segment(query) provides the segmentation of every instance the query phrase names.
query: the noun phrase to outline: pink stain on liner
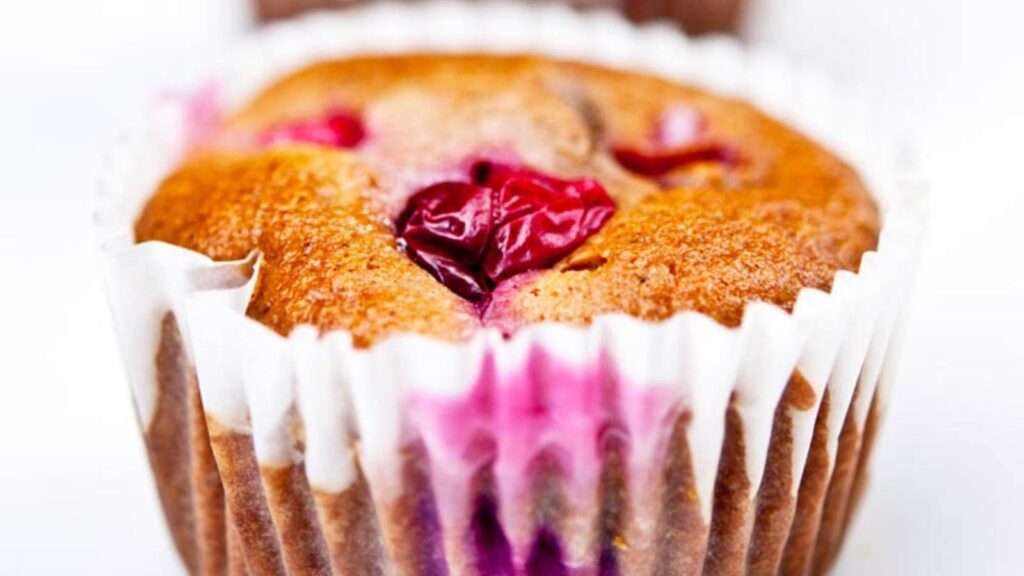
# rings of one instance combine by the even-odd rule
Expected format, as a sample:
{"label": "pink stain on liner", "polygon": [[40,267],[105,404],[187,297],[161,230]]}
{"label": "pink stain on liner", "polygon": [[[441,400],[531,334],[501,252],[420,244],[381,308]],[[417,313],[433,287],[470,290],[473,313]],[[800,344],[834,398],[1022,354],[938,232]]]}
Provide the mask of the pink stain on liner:
{"label": "pink stain on liner", "polygon": [[207,81],[194,90],[188,91],[165,91],[160,96],[160,100],[172,104],[181,110],[181,123],[184,133],[184,140],[187,148],[193,148],[210,140],[223,125],[224,117],[221,101],[221,87],[216,81]]}
{"label": "pink stain on liner", "polygon": [[619,375],[610,356],[606,352],[584,366],[575,366],[558,358],[540,345],[534,345],[528,352],[523,364],[510,373],[499,373],[492,354],[485,356],[480,373],[471,390],[459,398],[435,396],[425,392],[414,393],[407,406],[411,427],[423,440],[433,460],[443,463],[446,473],[468,478],[482,467],[492,466],[498,477],[517,497],[529,488],[534,461],[543,453],[556,456],[567,481],[574,485],[593,488],[597,483],[603,460],[612,443],[629,453],[635,448],[641,449],[635,456],[647,459],[650,452],[657,453],[667,442],[666,423],[679,412],[671,388],[663,385],[640,385],[629,382]]}

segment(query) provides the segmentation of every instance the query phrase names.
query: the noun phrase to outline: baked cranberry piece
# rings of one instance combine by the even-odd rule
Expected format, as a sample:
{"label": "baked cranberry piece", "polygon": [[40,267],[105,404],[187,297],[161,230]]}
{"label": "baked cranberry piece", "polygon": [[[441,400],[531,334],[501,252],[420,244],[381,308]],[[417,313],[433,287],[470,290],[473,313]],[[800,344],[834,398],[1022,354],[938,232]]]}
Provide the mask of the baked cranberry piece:
{"label": "baked cranberry piece", "polygon": [[452,291],[469,300],[476,301],[484,299],[489,291],[488,282],[481,269],[492,227],[492,192],[487,188],[463,182],[441,182],[425,189],[412,196],[396,224],[399,238],[408,256]]}
{"label": "baked cranberry piece", "polygon": [[593,179],[564,180],[521,167],[482,161],[473,164],[469,176],[470,182],[444,182],[433,185],[413,195],[396,223],[398,237],[409,257],[454,292],[473,302],[485,301],[497,283],[520,273],[549,267],[576,248],[601,228],[614,212],[615,206],[601,185]]}
{"label": "baked cranberry piece", "polygon": [[664,111],[659,121],[652,131],[651,143],[642,147],[616,146],[612,148],[611,152],[619,164],[631,172],[646,177],[657,178],[679,169],[698,163],[712,162],[733,165],[740,161],[740,156],[734,148],[706,137],[707,120],[696,110],[687,106],[672,106]]}
{"label": "baked cranberry piece", "polygon": [[493,233],[484,264],[485,275],[496,282],[526,271],[549,267],[580,245],[590,236],[598,231],[614,212],[615,206],[603,188],[596,180],[587,178],[571,181],[562,180],[524,168],[479,161],[472,169],[474,179],[493,190]]}
{"label": "baked cranberry piece", "polygon": [[733,165],[739,162],[740,156],[732,147],[713,141],[706,141],[689,144],[668,150],[654,149],[650,150],[625,147],[614,147],[612,152],[617,162],[629,171],[642,176],[653,178],[663,176],[675,170],[698,163],[711,162]]}
{"label": "baked cranberry piece", "polygon": [[361,119],[355,114],[346,110],[336,110],[321,118],[299,120],[278,125],[263,132],[258,139],[262,146],[291,143],[304,143],[335,148],[351,148],[357,146],[365,137],[365,132]]}

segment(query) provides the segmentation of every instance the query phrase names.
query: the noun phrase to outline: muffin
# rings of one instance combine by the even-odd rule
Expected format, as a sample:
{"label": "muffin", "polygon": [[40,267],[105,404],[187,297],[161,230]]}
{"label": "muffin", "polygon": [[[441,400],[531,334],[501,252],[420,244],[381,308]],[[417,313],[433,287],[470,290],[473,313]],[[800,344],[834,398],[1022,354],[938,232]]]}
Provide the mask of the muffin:
{"label": "muffin", "polygon": [[640,72],[545,56],[414,52],[339,58],[301,67],[272,83],[205,131],[131,215],[132,243],[113,252],[111,288],[119,328],[144,340],[126,345],[149,456],[174,541],[191,574],[600,574],[822,574],[832,565],[864,484],[893,356],[892,341],[910,252],[857,171],[823,146],[744,101]]}
{"label": "muffin", "polygon": [[[648,21],[658,19],[667,19],[675,22],[690,34],[700,34],[734,32],[743,13],[744,4],[739,0],[703,0],[693,3],[681,1],[664,3],[641,0],[632,0],[621,2],[606,0],[572,0],[565,3],[577,8],[584,9],[606,8],[617,9],[637,21]],[[296,15],[312,10],[336,8],[346,8],[362,3],[357,0],[254,0],[253,4],[258,17],[265,21],[295,17]]]}

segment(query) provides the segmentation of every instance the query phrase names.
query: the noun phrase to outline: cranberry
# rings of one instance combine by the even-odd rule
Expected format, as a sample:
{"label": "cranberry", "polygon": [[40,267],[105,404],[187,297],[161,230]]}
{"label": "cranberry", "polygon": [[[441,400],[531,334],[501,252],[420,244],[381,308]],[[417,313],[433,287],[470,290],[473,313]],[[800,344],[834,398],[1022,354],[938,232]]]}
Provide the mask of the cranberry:
{"label": "cranberry", "polygon": [[659,177],[673,171],[693,164],[705,162],[715,162],[730,165],[736,164],[739,160],[739,155],[732,147],[713,141],[704,141],[685,145],[680,147],[666,150],[643,150],[621,146],[613,148],[612,152],[618,163],[631,172],[648,177]]}
{"label": "cranberry", "polygon": [[655,178],[663,176],[673,171],[696,163],[713,162],[730,165],[739,162],[739,154],[732,147],[710,139],[706,136],[707,121],[701,113],[690,106],[678,105],[666,108],[652,131],[652,143],[648,146],[639,148],[622,146],[613,147],[612,153],[620,165],[632,172],[642,176]]}
{"label": "cranberry", "polygon": [[480,269],[486,251],[491,229],[491,191],[483,187],[461,182],[443,182],[431,186],[413,195],[396,224],[399,236],[410,258],[457,294],[475,302],[482,299],[488,294],[487,280]]}
{"label": "cranberry", "polygon": [[473,164],[469,175],[471,182],[441,182],[414,194],[396,223],[397,232],[409,257],[457,294],[474,302],[484,301],[498,282],[527,271],[549,267],[580,245],[603,226],[616,208],[601,185],[593,179],[564,180],[520,167],[482,161]]}
{"label": "cranberry", "polygon": [[300,120],[277,125],[263,132],[259,138],[260,144],[267,146],[286,143],[305,143],[335,148],[350,148],[359,144],[365,138],[365,131],[359,116],[347,110],[336,110],[321,118]]}
{"label": "cranberry", "polygon": [[614,205],[601,185],[593,179],[566,181],[525,169],[479,161],[473,168],[474,177],[487,174],[482,184],[489,186],[495,193],[493,212],[493,232],[489,250],[484,262],[484,271],[489,278],[498,281],[529,270],[548,267],[577,247],[601,228],[615,210]]}

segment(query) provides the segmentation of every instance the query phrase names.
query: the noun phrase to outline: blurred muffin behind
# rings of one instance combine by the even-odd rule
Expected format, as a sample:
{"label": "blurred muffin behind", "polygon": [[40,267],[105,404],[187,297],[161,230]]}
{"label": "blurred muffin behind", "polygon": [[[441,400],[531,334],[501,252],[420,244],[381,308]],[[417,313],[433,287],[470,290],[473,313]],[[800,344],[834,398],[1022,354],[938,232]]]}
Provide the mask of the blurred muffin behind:
{"label": "blurred muffin behind", "polygon": [[[565,0],[568,4],[582,9],[599,8],[617,9],[636,22],[665,19],[675,22],[690,34],[725,33],[736,31],[746,0]],[[367,3],[362,0],[253,0],[257,17],[263,22],[289,18],[310,10],[344,8]]]}

